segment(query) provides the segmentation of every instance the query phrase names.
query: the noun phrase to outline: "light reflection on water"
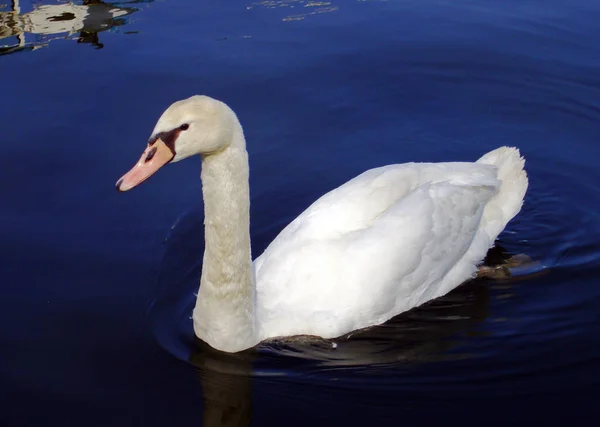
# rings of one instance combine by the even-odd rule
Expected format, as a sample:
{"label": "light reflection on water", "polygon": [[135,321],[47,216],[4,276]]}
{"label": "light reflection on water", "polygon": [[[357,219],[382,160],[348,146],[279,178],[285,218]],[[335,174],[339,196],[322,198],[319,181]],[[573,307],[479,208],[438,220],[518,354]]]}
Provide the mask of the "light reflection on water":
{"label": "light reflection on water", "polygon": [[[134,0],[118,2],[107,2],[96,0],[83,0],[82,4],[62,2],[54,4],[34,4],[32,10],[26,11],[22,9],[20,0],[13,0],[8,11],[4,10],[0,11],[0,55],[40,49],[57,40],[76,39],[78,43],[90,44],[98,49],[105,47],[99,37],[99,33],[127,24],[129,16],[139,9],[132,6],[151,2],[155,0]],[[128,34],[135,33],[129,30]]]}
{"label": "light reflection on water", "polygon": [[329,1],[290,0],[265,0],[257,2],[251,4],[248,9],[259,7],[270,9],[281,8],[286,8],[290,9],[290,14],[281,19],[285,22],[302,20],[310,16],[324,13],[328,13],[337,11],[340,8]]}

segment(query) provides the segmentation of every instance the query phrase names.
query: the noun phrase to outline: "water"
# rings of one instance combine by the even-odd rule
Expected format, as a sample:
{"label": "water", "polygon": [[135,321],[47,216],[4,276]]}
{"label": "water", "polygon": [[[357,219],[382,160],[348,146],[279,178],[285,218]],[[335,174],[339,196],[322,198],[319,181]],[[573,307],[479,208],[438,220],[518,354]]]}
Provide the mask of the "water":
{"label": "water", "polygon": [[[509,423],[597,425],[600,376],[600,171],[596,165],[600,157],[600,3],[587,1],[412,1],[209,1],[51,2],[22,1],[0,6],[0,78],[2,139],[1,270],[3,296],[0,312],[0,426],[126,426],[409,425],[503,426]],[[317,197],[368,168],[395,162],[471,160],[500,145],[517,145],[525,156],[531,183],[522,212],[509,225],[498,242],[509,254],[526,253],[535,263],[515,271],[513,280],[470,282],[449,295],[348,340],[331,343],[277,343],[240,355],[222,355],[193,340],[189,318],[203,250],[199,162],[191,160],[167,168],[135,191],[119,196],[113,183],[137,159],[159,114],[174,100],[203,92],[227,102],[236,110],[245,128],[251,161],[253,252],[258,255],[281,229]]]}

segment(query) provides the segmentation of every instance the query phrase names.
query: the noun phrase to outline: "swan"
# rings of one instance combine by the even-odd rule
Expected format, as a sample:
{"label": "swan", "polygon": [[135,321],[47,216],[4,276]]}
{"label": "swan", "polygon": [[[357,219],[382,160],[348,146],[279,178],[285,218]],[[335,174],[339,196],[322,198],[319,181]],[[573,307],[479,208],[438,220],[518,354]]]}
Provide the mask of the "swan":
{"label": "swan", "polygon": [[115,185],[119,192],[127,191],[144,181],[164,165],[198,154],[202,157],[201,179],[204,202],[205,247],[200,285],[192,317],[195,335],[215,349],[227,352],[239,352],[270,339],[302,335],[335,338],[356,330],[380,324],[401,313],[447,293],[476,274],[479,264],[508,222],[520,211],[528,184],[523,160],[517,148],[502,147],[488,153],[475,162],[393,164],[369,170],[322,196],[289,224],[253,263],[251,258],[249,227],[249,166],[243,129],[236,115],[226,104],[206,96],[197,95],[174,103],[159,118],[140,160]]}

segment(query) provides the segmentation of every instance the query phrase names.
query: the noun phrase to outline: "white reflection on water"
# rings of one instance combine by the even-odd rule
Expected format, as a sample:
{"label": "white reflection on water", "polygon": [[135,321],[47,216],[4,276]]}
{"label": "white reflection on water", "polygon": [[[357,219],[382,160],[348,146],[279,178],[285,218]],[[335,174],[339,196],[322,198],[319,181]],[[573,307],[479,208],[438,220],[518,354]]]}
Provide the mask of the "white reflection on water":
{"label": "white reflection on water", "polygon": [[309,16],[319,14],[337,11],[339,7],[331,4],[333,2],[323,1],[295,0],[263,0],[263,1],[252,3],[247,9],[252,9],[255,7],[259,7],[272,9],[279,8],[289,8],[299,12],[290,14],[282,19],[284,22],[302,20]]}
{"label": "white reflection on water", "polygon": [[98,0],[85,0],[80,4],[69,3],[47,4],[39,4],[34,6],[33,10],[26,12],[22,11],[19,0],[13,0],[8,11],[0,12],[0,40],[10,38],[9,42],[0,44],[0,54],[7,54],[27,50],[34,50],[47,46],[51,41],[76,38],[78,43],[87,43],[99,48],[103,47],[98,38],[98,33],[128,23],[123,18],[138,10],[124,5],[143,3],[148,3],[148,0],[136,0],[127,2],[111,3]]}

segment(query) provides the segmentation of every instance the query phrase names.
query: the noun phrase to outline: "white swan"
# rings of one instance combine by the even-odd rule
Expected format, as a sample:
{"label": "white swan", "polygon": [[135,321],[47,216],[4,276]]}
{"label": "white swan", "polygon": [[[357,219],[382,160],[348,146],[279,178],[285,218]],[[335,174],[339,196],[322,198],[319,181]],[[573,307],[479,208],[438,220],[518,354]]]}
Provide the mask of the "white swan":
{"label": "white swan", "polygon": [[194,96],[171,105],[159,119],[141,159],[116,185],[119,191],[126,191],[139,184],[165,164],[198,154],[202,156],[202,178],[205,215],[205,249],[200,287],[193,315],[194,329],[197,336],[219,351],[236,352],[252,347],[269,338],[299,335],[314,335],[326,338],[335,338],[354,330],[382,323],[396,315],[444,294],[475,275],[477,267],[509,220],[519,213],[528,184],[523,159],[516,148],[502,147],[485,155],[475,163],[412,163],[386,166],[369,170],[321,197],[287,226],[253,263],[250,254],[248,160],[242,128],[234,112],[223,103],[205,96]]}

